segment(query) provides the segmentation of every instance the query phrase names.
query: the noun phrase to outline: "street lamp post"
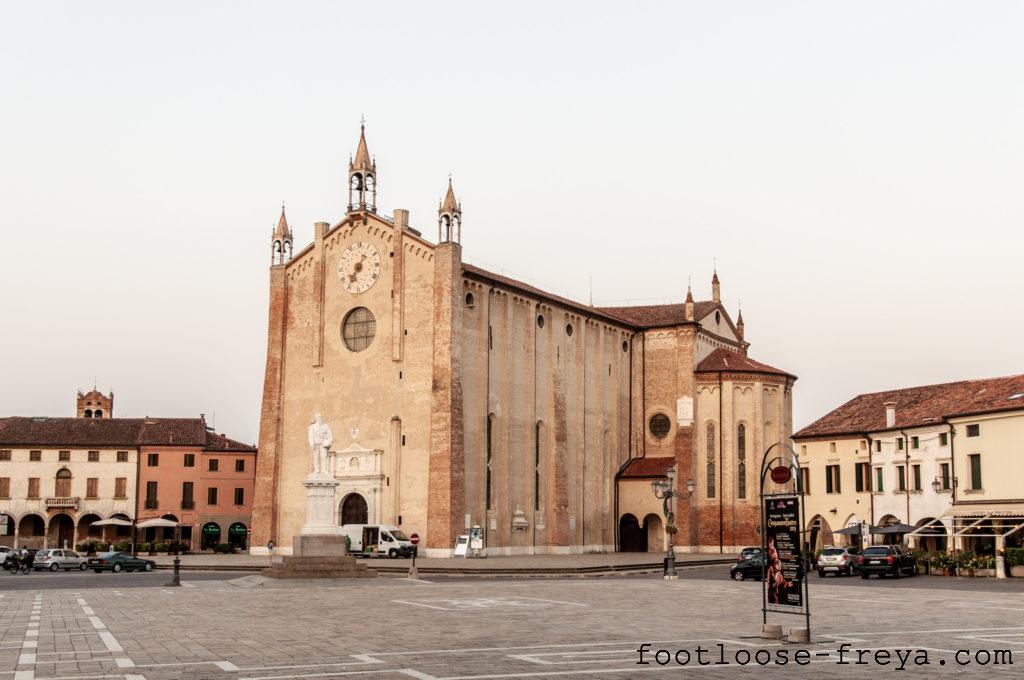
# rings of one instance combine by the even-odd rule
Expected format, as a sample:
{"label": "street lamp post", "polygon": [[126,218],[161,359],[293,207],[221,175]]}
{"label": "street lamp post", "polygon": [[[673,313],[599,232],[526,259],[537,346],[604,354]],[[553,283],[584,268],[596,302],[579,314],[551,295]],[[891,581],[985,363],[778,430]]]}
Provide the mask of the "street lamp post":
{"label": "street lamp post", "polygon": [[[663,500],[664,512],[666,519],[666,532],[668,543],[666,558],[666,572],[664,578],[670,580],[674,580],[678,578],[675,562],[674,541],[674,536],[677,531],[674,521],[674,497],[680,495],[675,491],[676,466],[670,466],[666,472],[666,479],[657,479],[652,481],[652,490],[657,498]],[[692,496],[695,486],[693,480],[688,479],[686,489],[686,498],[688,499]]]}

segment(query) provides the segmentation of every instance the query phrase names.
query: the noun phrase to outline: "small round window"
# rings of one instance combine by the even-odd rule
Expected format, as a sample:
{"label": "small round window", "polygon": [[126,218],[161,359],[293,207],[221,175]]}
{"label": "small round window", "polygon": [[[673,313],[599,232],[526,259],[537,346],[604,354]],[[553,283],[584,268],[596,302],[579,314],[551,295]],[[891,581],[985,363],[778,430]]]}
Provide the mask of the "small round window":
{"label": "small round window", "polygon": [[543,315],[538,315],[537,318],[537,324],[539,328],[543,328],[545,324],[545,320]]}
{"label": "small round window", "polygon": [[475,303],[475,299],[473,293],[467,291],[465,298],[466,305],[469,307],[474,307]]}
{"label": "small round window", "polygon": [[565,328],[565,333],[566,331],[567,336],[572,336],[573,332],[573,327],[571,324],[567,324]]}
{"label": "small round window", "polygon": [[721,315],[719,311],[716,311],[715,316],[716,324],[720,324],[721,322]]}
{"label": "small round window", "polygon": [[622,351],[624,352],[628,352],[628,350],[629,346],[627,341],[623,341],[622,346]]}
{"label": "small round window", "polygon": [[649,429],[652,435],[660,439],[665,438],[669,433],[671,426],[671,422],[667,415],[661,413],[657,413],[650,418],[649,423]]}
{"label": "small round window", "polygon": [[342,324],[342,337],[347,348],[354,352],[362,351],[370,345],[375,336],[376,326],[375,316],[365,307],[357,307],[349,312],[345,317]]}

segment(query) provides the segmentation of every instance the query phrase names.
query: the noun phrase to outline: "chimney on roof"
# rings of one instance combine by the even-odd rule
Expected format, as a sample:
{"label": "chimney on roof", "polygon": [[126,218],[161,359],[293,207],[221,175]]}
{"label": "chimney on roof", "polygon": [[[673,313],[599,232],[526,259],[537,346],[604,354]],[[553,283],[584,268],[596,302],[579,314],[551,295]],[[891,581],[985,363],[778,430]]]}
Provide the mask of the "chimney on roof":
{"label": "chimney on roof", "polygon": [[393,220],[396,231],[400,231],[409,226],[409,211],[404,209],[394,209],[393,214]]}
{"label": "chimney on roof", "polygon": [[896,402],[892,401],[884,402],[886,421],[886,427],[891,428],[895,426],[896,418]]}

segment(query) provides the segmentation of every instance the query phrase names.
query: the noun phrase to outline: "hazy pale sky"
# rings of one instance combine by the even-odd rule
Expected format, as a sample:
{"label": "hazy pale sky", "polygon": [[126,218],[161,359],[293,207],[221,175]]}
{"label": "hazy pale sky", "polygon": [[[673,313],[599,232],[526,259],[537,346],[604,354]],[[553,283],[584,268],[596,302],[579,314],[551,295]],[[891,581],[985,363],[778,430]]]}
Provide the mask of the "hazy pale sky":
{"label": "hazy pale sky", "polygon": [[709,298],[713,258],[717,258],[724,300],[733,313],[741,300],[752,357],[796,373],[795,423],[798,428],[861,391],[1023,372],[1024,90],[1024,3],[926,2],[483,3],[6,3],[0,13],[0,209],[5,256],[0,271],[0,415],[72,415],[77,388],[114,389],[116,415],[213,416],[218,430],[246,441],[256,441],[265,355],[269,235],[284,199],[299,249],[311,241],[313,221],[337,221],[344,212],[347,161],[365,113],[369,145],[378,162],[381,212],[409,208],[413,225],[433,236],[438,202],[450,171],[465,212],[463,242],[466,259],[583,300],[609,304],[681,300],[691,274],[697,298]]}

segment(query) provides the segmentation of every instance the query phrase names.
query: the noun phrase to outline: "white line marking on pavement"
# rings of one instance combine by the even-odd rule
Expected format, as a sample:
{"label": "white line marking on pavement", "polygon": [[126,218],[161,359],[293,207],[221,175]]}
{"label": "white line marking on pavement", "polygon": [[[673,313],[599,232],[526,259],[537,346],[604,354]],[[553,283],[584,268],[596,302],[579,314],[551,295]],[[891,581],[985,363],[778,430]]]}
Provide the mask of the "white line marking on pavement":
{"label": "white line marking on pavement", "polygon": [[105,624],[96,616],[90,616],[89,619],[91,624],[95,629],[100,630],[105,630],[106,628]]}
{"label": "white line marking on pavement", "polygon": [[113,635],[107,630],[99,631],[99,635],[110,652],[124,652],[123,648]]}
{"label": "white line marking on pavement", "polygon": [[397,672],[419,680],[437,680],[437,677],[411,669],[401,669],[397,671]]}
{"label": "white line marking on pavement", "polygon": [[589,604],[585,604],[554,600],[521,596],[516,596],[518,599],[531,600],[535,601],[567,605],[572,606],[585,607],[589,607]]}
{"label": "white line marking on pavement", "polygon": [[212,663],[222,670],[231,672],[240,670],[238,666],[228,661],[217,661]]}
{"label": "white line marking on pavement", "polygon": [[117,657],[114,659],[117,666],[123,668],[131,667],[135,667],[135,663],[131,659],[127,657]]}
{"label": "white line marking on pavement", "polygon": [[397,600],[392,600],[392,602],[405,604],[427,608],[445,611],[452,611],[449,609],[444,607],[440,607],[432,605],[407,601]]}
{"label": "white line marking on pavement", "polygon": [[366,654],[352,654],[351,657],[365,663],[385,663],[383,660],[375,658],[376,657]]}

